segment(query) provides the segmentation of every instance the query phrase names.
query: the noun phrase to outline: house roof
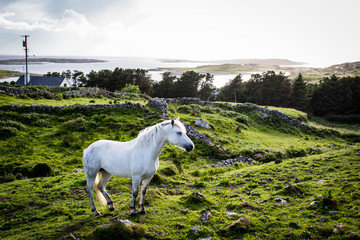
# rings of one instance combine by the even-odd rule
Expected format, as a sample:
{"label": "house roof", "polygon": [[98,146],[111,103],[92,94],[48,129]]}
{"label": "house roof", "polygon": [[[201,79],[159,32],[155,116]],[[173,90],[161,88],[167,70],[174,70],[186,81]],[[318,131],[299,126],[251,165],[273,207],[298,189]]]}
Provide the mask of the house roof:
{"label": "house roof", "polygon": [[[45,86],[56,87],[60,86],[63,81],[64,81],[64,77],[55,77],[37,76],[30,76],[30,81],[29,85],[32,86]],[[16,83],[18,85],[25,85],[24,82],[24,75],[22,76],[20,76]]]}

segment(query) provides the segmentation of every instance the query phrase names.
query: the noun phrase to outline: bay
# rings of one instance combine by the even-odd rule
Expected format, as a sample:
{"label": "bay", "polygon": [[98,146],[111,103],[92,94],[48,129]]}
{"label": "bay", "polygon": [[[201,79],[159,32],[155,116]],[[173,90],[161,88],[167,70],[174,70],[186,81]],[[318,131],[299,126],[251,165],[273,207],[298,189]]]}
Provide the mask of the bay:
{"label": "bay", "polygon": [[[147,70],[150,75],[152,80],[157,81],[162,80],[162,73],[165,71],[156,71],[157,67],[162,69],[178,67],[194,67],[202,65],[209,65],[209,62],[193,61],[187,61],[175,60],[165,61],[160,59],[154,58],[128,57],[87,57],[79,56],[75,57],[41,56],[40,58],[73,58],[80,59],[87,58],[102,60],[106,62],[82,63],[54,63],[48,62],[40,64],[29,64],[28,67],[30,73],[37,74],[45,74],[49,72],[57,72],[62,73],[63,71],[70,70],[73,72],[75,70],[81,71],[87,74],[92,70],[97,71],[107,69],[112,71],[116,68],[139,68]],[[219,88],[225,85],[229,80],[234,78],[237,74],[214,74],[214,85]],[[25,64],[21,65],[0,65],[0,70],[10,70],[14,71],[25,72]],[[16,56],[0,55],[0,60],[15,59],[22,59],[24,56]],[[9,82],[17,80],[17,77],[13,78],[1,79],[2,82],[5,81]],[[250,78],[251,74],[243,74],[243,80],[247,80]]]}

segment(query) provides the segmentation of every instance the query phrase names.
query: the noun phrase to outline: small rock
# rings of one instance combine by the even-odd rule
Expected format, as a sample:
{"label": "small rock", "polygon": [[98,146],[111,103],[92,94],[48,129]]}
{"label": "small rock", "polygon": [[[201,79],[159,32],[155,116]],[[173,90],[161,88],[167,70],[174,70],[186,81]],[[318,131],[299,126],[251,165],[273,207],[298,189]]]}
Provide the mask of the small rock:
{"label": "small rock", "polygon": [[242,217],[232,223],[227,227],[230,229],[239,229],[237,228],[241,229],[248,228],[251,224],[250,220],[248,218]]}
{"label": "small rock", "polygon": [[256,196],[260,197],[260,193],[251,193],[251,196]]}
{"label": "small rock", "polygon": [[315,207],[317,207],[319,203],[316,201],[312,201],[310,204],[310,206]]}
{"label": "small rock", "polygon": [[317,198],[319,199],[323,199],[323,196],[322,195],[318,195]]}
{"label": "small rock", "polygon": [[203,199],[205,199],[205,196],[201,194],[202,193],[195,191],[197,192],[193,192],[193,195],[196,197]]}
{"label": "small rock", "polygon": [[234,212],[227,212],[226,215],[230,217],[235,217],[239,216],[239,214]]}
{"label": "small rock", "polygon": [[208,237],[206,238],[202,238],[198,240],[212,240],[212,237]]}
{"label": "small rock", "polygon": [[210,125],[207,123],[202,119],[197,119],[194,121],[194,125],[196,125],[202,127],[206,129],[211,129]]}
{"label": "small rock", "polygon": [[320,219],[320,222],[327,222],[328,220],[328,218],[324,217],[320,217],[319,221]]}
{"label": "small rock", "polygon": [[212,214],[210,210],[206,210],[198,220],[202,223],[207,223],[209,220]]}
{"label": "small rock", "polygon": [[200,230],[201,229],[200,226],[194,226],[191,231],[193,232],[191,233],[197,234]]}
{"label": "small rock", "polygon": [[118,222],[122,223],[127,226],[129,226],[133,224],[130,220],[126,219],[125,220],[119,219],[115,219],[114,222]]}
{"label": "small rock", "polygon": [[63,237],[62,239],[67,240],[78,240],[78,238],[76,238],[71,232],[70,234]]}
{"label": "small rock", "polygon": [[335,224],[335,226],[333,230],[333,233],[338,233],[342,231],[348,227],[343,224],[337,223],[339,224]]}
{"label": "small rock", "polygon": [[330,214],[335,214],[340,213],[340,211],[329,211]]}
{"label": "small rock", "polygon": [[285,200],[279,197],[275,197],[275,203],[279,205],[284,205],[289,203]]}
{"label": "small rock", "polygon": [[110,224],[105,224],[99,227],[103,228],[110,227]]}
{"label": "small rock", "polygon": [[298,178],[295,178],[295,183],[300,183],[302,181]]}
{"label": "small rock", "polygon": [[327,181],[323,179],[321,179],[317,181],[314,181],[314,183],[322,184]]}
{"label": "small rock", "polygon": [[282,162],[282,159],[276,159],[275,162],[275,164],[278,164]]}
{"label": "small rock", "polygon": [[300,227],[296,221],[293,221],[289,223],[289,227],[294,228],[298,228],[296,229],[300,228]]}
{"label": "small rock", "polygon": [[288,185],[282,189],[288,192],[295,193],[299,190],[298,189],[295,185],[290,184]]}

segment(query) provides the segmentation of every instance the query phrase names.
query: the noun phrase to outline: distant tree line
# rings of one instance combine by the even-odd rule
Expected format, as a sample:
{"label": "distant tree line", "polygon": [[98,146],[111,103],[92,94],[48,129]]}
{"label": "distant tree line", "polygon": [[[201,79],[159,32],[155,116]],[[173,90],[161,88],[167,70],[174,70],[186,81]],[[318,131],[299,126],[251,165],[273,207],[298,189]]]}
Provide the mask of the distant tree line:
{"label": "distant tree line", "polygon": [[57,73],[48,73],[47,76],[62,76],[73,80],[74,86],[97,87],[113,91],[119,91],[130,85],[137,86],[141,92],[154,97],[162,97],[166,98],[181,97],[197,97],[203,100],[213,100],[235,102],[249,102],[263,105],[285,107],[290,107],[315,114],[321,116],[332,114],[360,114],[360,76],[352,77],[344,77],[340,78],[335,75],[323,78],[318,84],[308,84],[300,73],[292,82],[283,72],[278,73],[271,71],[265,72],[261,74],[253,74],[249,81],[243,81],[241,73],[220,89],[216,89],[213,84],[214,80],[214,76],[210,74],[201,74],[194,71],[188,71],[176,76],[169,72],[162,73],[162,80],[158,82],[153,81],[147,71],[142,69],[131,69],[115,68],[114,71],[108,70],[92,71],[86,75],[82,72],[76,70],[72,73],[69,69],[61,74]]}
{"label": "distant tree line", "polygon": [[277,73],[270,71],[265,73],[252,75],[251,79],[245,82],[242,81],[242,76],[240,75],[229,81],[225,86],[220,89],[218,100],[225,101],[249,102],[264,105],[295,108],[303,111],[310,112],[316,115],[321,116],[332,114],[360,114],[360,76],[352,77],[344,77],[340,78],[335,75],[323,78],[318,84],[310,84],[305,81],[300,73],[292,83],[283,73]]}

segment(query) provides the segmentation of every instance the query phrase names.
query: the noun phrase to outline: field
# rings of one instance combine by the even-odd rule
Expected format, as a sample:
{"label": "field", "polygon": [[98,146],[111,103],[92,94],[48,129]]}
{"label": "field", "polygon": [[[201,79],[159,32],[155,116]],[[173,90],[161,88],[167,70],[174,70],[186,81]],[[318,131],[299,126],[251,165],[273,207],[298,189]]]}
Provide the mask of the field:
{"label": "field", "polygon": [[[10,108],[11,103],[59,105],[88,104],[93,98],[51,100],[47,99],[26,99],[0,94],[0,178],[1,182],[0,205],[2,212],[0,219],[0,238],[5,239],[199,239],[210,237],[214,239],[360,239],[360,188],[359,184],[360,156],[360,129],[358,125],[334,125],[319,119],[309,119],[305,113],[292,109],[277,109],[314,127],[302,128],[296,127],[277,117],[272,116],[264,117],[256,110],[245,105],[231,106],[226,104],[206,105],[176,102],[169,104],[170,117],[178,117],[221,146],[194,139],[195,149],[189,153],[167,144],[160,156],[160,168],[150,184],[146,198],[147,215],[131,216],[129,206],[131,199],[131,180],[113,176],[106,188],[114,201],[115,211],[110,211],[98,204],[98,208],[102,215],[95,217],[91,212],[85,189],[86,181],[82,167],[82,151],[91,143],[99,139],[110,139],[120,141],[127,141],[135,138],[140,130],[161,121],[161,112],[141,100],[145,108],[138,109],[72,110],[50,113],[40,110],[26,112]],[[257,164],[251,165],[236,162],[233,167],[211,167],[222,160],[238,158],[240,156],[253,158]],[[213,128],[209,130],[193,125],[193,121],[199,118],[204,120]],[[114,98],[95,99],[95,103],[108,104]],[[119,221],[129,219],[133,224],[127,226]]]}

